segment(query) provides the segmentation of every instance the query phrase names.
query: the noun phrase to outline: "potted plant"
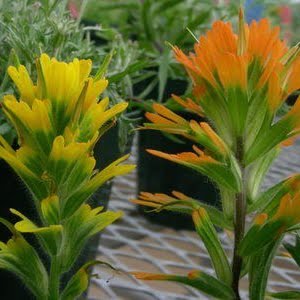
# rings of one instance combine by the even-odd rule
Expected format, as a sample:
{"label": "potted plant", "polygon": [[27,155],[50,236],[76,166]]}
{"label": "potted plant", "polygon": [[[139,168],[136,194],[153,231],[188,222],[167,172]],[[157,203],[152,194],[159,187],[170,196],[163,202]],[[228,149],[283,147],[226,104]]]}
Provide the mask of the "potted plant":
{"label": "potted plant", "polygon": [[[17,217],[18,221],[12,223],[0,216],[0,223],[10,231],[10,240],[0,242],[0,268],[15,274],[35,297],[40,300],[76,299],[88,288],[89,268],[93,265],[106,263],[93,260],[82,263],[78,266],[78,258],[89,238],[93,236],[121,216],[122,212],[103,211],[103,206],[91,206],[88,202],[89,198],[107,181],[114,177],[131,171],[135,166],[122,164],[128,155],[123,156],[101,170],[95,169],[96,163],[93,150],[97,141],[109,127],[116,117],[125,110],[128,104],[124,101],[109,107],[109,99],[105,96],[100,102],[99,98],[109,82],[104,78],[106,65],[101,66],[94,78],[90,74],[92,67],[91,60],[74,60],[68,63],[62,62],[43,54],[36,60],[37,80],[32,80],[24,65],[10,66],[7,72],[18,88],[19,96],[5,95],[2,106],[3,112],[14,126],[18,135],[18,149],[14,150],[4,138],[0,135],[0,158],[4,159],[23,181],[30,193],[32,207],[35,213],[28,216],[14,208],[9,209],[11,213]],[[31,234],[37,238],[36,243],[28,242],[24,235]],[[11,298],[13,292],[4,296]]]}
{"label": "potted plant", "polygon": [[[144,192],[133,202],[153,208],[157,213],[162,210],[177,211],[191,216],[196,231],[206,247],[215,273],[209,275],[202,270],[193,270],[186,275],[166,274],[153,274],[142,271],[133,273],[138,279],[149,280],[175,281],[193,287],[212,298],[240,300],[244,298],[240,284],[242,278],[248,274],[248,295],[251,300],[276,299],[299,299],[299,290],[272,293],[268,292],[268,277],[274,256],[277,254],[285,236],[299,231],[300,217],[300,174],[294,174],[263,192],[259,189],[266,173],[282,147],[291,145],[299,134],[300,99],[286,112],[279,116],[278,112],[289,95],[298,90],[300,86],[299,74],[300,68],[299,45],[290,48],[280,38],[279,28],[273,28],[267,19],[245,24],[242,10],[239,11],[238,34],[234,33],[232,24],[219,20],[212,24],[212,29],[195,44],[195,52],[187,55],[177,47],[173,48],[177,59],[185,68],[193,84],[194,90],[192,99],[176,99],[179,104],[206,115],[209,122],[199,122],[195,120],[186,120],[171,110],[159,104],[153,105],[153,113],[147,115],[152,123],[144,124],[147,128],[181,136],[191,140],[195,146],[188,152],[178,153],[167,153],[153,149],[147,149],[150,154],[184,166],[209,176],[220,190],[222,205],[219,209],[198,201],[178,191],[174,191],[171,195]],[[228,253],[221,243],[215,227],[227,232],[232,242],[233,253]],[[299,248],[299,237],[296,244],[284,243],[285,247],[298,264],[299,256],[296,252]]]}

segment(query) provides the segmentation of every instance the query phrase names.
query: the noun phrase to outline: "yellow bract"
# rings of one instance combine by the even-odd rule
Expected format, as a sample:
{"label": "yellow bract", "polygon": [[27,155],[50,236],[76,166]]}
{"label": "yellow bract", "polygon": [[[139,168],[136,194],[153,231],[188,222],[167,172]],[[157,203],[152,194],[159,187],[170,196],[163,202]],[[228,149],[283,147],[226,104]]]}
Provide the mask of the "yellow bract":
{"label": "yellow bract", "polygon": [[[109,108],[109,101],[107,97],[100,101],[98,96],[107,88],[108,81],[104,79],[96,79],[90,76],[92,65],[91,60],[80,60],[75,58],[71,63],[61,62],[43,53],[36,61],[37,73],[37,79],[36,84],[32,81],[25,67],[21,65],[17,67],[9,67],[8,72],[20,92],[20,100],[12,95],[5,96],[3,100],[3,110],[16,129],[19,137],[19,148],[15,151],[6,143],[4,139],[0,137],[0,157],[7,161],[21,177],[34,195],[42,217],[50,224],[58,222],[65,205],[70,206],[76,211],[98,187],[108,179],[131,170],[134,166],[128,165],[119,165],[125,158],[117,161],[111,165],[109,169],[99,173],[94,169],[96,160],[93,156],[93,149],[103,127],[108,122],[113,122],[116,116],[126,109],[127,103],[123,102]],[[81,198],[73,199],[72,196],[81,194]]]}

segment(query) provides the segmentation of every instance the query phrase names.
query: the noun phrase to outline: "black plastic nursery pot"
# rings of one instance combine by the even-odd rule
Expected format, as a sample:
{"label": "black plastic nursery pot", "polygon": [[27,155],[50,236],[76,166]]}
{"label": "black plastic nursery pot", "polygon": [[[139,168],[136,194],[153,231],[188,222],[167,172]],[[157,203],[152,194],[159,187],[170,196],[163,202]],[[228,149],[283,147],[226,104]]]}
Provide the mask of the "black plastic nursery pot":
{"label": "black plastic nursery pot", "polygon": [[[188,141],[184,143],[177,143],[168,138],[159,131],[147,130],[140,130],[138,137],[138,162],[137,166],[138,178],[138,193],[142,191],[154,193],[161,193],[170,194],[174,190],[181,192],[193,198],[197,199],[214,206],[218,206],[219,202],[219,196],[218,191],[215,186],[211,183],[207,177],[195,171],[176,164],[172,162],[153,156],[146,152],[146,149],[153,149],[174,154],[184,152],[192,151],[192,143]],[[194,227],[190,216],[178,213],[163,211],[158,213],[154,212],[149,212],[151,209],[142,206],[138,206],[138,211],[150,221],[176,229],[193,229]],[[181,95],[184,94],[187,84],[184,80],[168,80],[163,99],[167,99],[173,94]],[[198,120],[196,115],[184,112],[176,112],[188,120],[194,119]],[[156,99],[157,95],[154,93],[151,98]]]}
{"label": "black plastic nursery pot", "polygon": [[[211,183],[207,177],[195,171],[166,160],[154,156],[145,151],[148,149],[153,149],[169,153],[176,153],[192,151],[192,144],[188,142],[184,144],[179,144],[174,142],[159,132],[146,130],[139,132],[138,147],[139,147],[138,168],[138,188],[139,192],[144,191],[155,193],[161,193],[170,194],[174,190],[181,192],[193,198],[197,199],[214,206],[218,205],[219,200],[218,192],[215,186]],[[193,229],[194,227],[190,216],[173,212],[162,211],[158,213],[154,212],[149,212],[151,209],[141,206],[140,205],[139,210],[146,218],[155,223],[171,227],[175,229]]]}
{"label": "black plastic nursery pot", "polygon": [[[38,220],[31,196],[25,185],[5,161],[0,160],[0,172],[1,176],[0,187],[1,191],[0,212],[0,217],[4,218],[13,223],[20,220],[9,212],[9,208],[14,208],[33,220]],[[95,147],[94,151],[94,155],[97,161],[96,168],[100,170],[102,169],[122,155],[119,149],[118,140],[118,126],[115,126],[104,134]],[[30,300],[34,298],[27,290],[21,281],[14,275],[4,270],[0,270],[0,279],[1,295],[0,299],[19,300]],[[88,260],[90,260],[95,257],[99,242],[100,234],[92,238],[81,254],[74,267],[74,271]],[[93,195],[89,201],[92,206],[103,206],[107,209],[111,190],[112,182],[109,182],[104,185]],[[11,233],[3,226],[0,226],[0,240],[5,242],[11,237]],[[27,240],[37,246],[34,238],[30,235],[25,235]],[[36,248],[42,256],[42,251],[36,247]],[[71,276],[67,273],[66,278]]]}
{"label": "black plastic nursery pot", "polygon": [[[30,197],[30,194],[21,180],[14,172],[7,163],[0,159],[0,172],[1,176],[0,185],[1,196],[0,207],[0,217],[8,220],[13,223],[18,220],[9,212],[9,208],[14,208],[27,216],[34,216],[34,210],[33,203]],[[27,290],[21,281],[13,274],[0,269],[0,275],[1,299],[23,300],[34,299]],[[0,241],[6,242],[7,240],[11,238],[11,234],[1,223],[0,228]]]}

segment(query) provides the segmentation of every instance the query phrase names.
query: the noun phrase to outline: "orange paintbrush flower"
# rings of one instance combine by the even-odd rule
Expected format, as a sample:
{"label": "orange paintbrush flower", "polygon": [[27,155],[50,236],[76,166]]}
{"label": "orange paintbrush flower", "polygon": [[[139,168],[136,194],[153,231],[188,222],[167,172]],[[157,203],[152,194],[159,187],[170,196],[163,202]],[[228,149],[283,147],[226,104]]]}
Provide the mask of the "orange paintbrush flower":
{"label": "orange paintbrush flower", "polygon": [[[235,34],[230,23],[220,21],[216,21],[206,35],[200,37],[199,42],[195,44],[194,49],[195,53],[191,53],[186,56],[179,48],[174,47],[175,56],[178,61],[183,64],[193,80],[194,86],[198,91],[200,89],[209,92],[209,88],[213,87],[221,91],[233,87],[238,87],[244,90],[251,94],[256,89],[266,88],[268,94],[270,109],[276,110],[288,93],[294,91],[300,87],[300,81],[293,76],[295,82],[290,83],[286,91],[285,83],[287,74],[283,58],[288,54],[288,48],[285,44],[279,37],[280,31],[278,27],[271,28],[268,19],[263,19],[258,22],[254,21],[249,25],[243,23],[243,16],[240,15],[239,35]],[[289,68],[291,70],[297,70],[293,67],[298,63],[294,62]]]}
{"label": "orange paintbrush flower", "polygon": [[198,111],[208,118],[217,133],[228,146],[235,151],[237,141],[244,140],[246,152],[253,152],[245,154],[245,164],[249,163],[267,152],[276,145],[290,145],[293,141],[293,137],[299,134],[300,130],[299,114],[300,99],[292,110],[285,116],[280,123],[275,119],[276,113],[289,95],[300,89],[300,48],[298,44],[290,49],[280,38],[280,27],[272,27],[266,18],[259,21],[254,21],[249,25],[244,23],[243,14],[240,10],[238,33],[237,35],[232,28],[231,23],[222,21],[216,21],[205,35],[201,36],[194,46],[194,52],[187,55],[177,47],[173,47],[176,59],[184,66],[193,83],[193,95],[192,100],[185,101],[174,98],[176,102],[193,112],[197,111],[194,107],[199,106]]}

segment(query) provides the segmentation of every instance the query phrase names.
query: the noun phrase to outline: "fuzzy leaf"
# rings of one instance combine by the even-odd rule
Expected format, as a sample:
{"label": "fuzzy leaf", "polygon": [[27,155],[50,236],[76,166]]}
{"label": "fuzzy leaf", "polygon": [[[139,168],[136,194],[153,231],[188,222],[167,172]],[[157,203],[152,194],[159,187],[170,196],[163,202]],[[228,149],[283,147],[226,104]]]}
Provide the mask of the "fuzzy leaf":
{"label": "fuzzy leaf", "polygon": [[80,190],[76,191],[70,195],[65,201],[63,205],[62,212],[62,218],[66,218],[71,216],[95,191],[107,181],[116,176],[122,175],[127,173],[131,171],[135,168],[135,165],[120,165],[120,163],[127,159],[129,155],[125,155],[112,163],[100,172],[94,175]]}
{"label": "fuzzy leaf", "polygon": [[269,152],[273,148],[286,139],[291,130],[291,127],[288,121],[283,119],[278,122],[274,125],[268,129],[264,129],[257,137],[253,143],[246,152],[245,157],[245,164],[247,165]]}
{"label": "fuzzy leaf", "polygon": [[221,228],[224,228],[229,230],[233,230],[233,225],[231,221],[226,219],[221,211],[215,207],[211,206],[177,191],[172,191],[172,197],[165,194],[155,193],[156,194],[141,192],[138,199],[133,199],[132,201],[133,203],[154,208],[156,212],[160,212],[162,210],[166,210],[173,211],[181,213],[192,214],[194,210],[199,209],[200,207],[204,208],[207,212],[213,224]]}
{"label": "fuzzy leaf", "polygon": [[0,268],[7,270],[17,275],[38,299],[47,300],[48,282],[48,277],[47,272],[43,264],[38,255],[34,249],[22,236],[22,235],[15,230],[12,224],[11,224],[5,220],[0,218],[0,222],[6,226],[13,234],[13,236],[6,244],[1,242],[0,243]]}
{"label": "fuzzy leaf", "polygon": [[17,222],[14,227],[21,233],[32,233],[36,235],[39,239],[46,250],[50,255],[56,255],[60,249],[62,237],[62,233],[63,229],[62,225],[51,225],[47,227],[39,227],[21,213],[13,209],[9,209],[12,213],[20,217],[22,221]]}
{"label": "fuzzy leaf", "polygon": [[299,300],[300,298],[300,291],[284,291],[286,292],[269,293],[267,294],[270,296],[275,299],[287,300],[290,299]]}
{"label": "fuzzy leaf", "polygon": [[253,202],[248,208],[248,212],[253,212],[257,210],[259,213],[264,212],[268,214],[275,211],[278,206],[279,206],[280,200],[288,191],[285,185],[286,180],[284,180],[279,183],[264,192],[256,199]]}
{"label": "fuzzy leaf", "polygon": [[71,267],[81,251],[88,239],[95,234],[99,232],[109,225],[122,216],[122,212],[118,212],[108,211],[101,213],[103,207],[99,207],[92,209],[89,205],[85,204],[86,205],[81,206],[75,214],[64,222],[64,236],[62,244],[63,250],[64,248],[62,263],[63,261],[63,269],[67,271]]}
{"label": "fuzzy leaf", "polygon": [[46,198],[41,201],[41,209],[43,216],[48,223],[49,224],[53,225],[54,224],[58,224],[59,222],[59,200],[58,196],[54,195],[53,195]]}
{"label": "fuzzy leaf", "polygon": [[255,223],[249,230],[242,241],[241,246],[240,244],[239,251],[241,256],[249,256],[259,251],[263,248],[269,244],[274,242],[277,239],[281,237],[283,224],[282,220],[277,220],[275,221],[271,221],[261,226]]}
{"label": "fuzzy leaf", "polygon": [[73,300],[78,299],[78,298],[88,287],[89,282],[89,278],[88,269],[94,265],[97,264],[107,264],[99,261],[90,261],[82,266],[72,277],[64,289],[60,297],[60,300]]}
{"label": "fuzzy leaf", "polygon": [[266,173],[269,169],[272,163],[279,153],[278,149],[274,148],[276,149],[273,149],[268,153],[264,156],[259,159],[249,167],[248,175],[247,190],[248,194],[248,198],[250,202],[257,197],[261,183],[264,178]]}
{"label": "fuzzy leaf", "polygon": [[244,130],[247,113],[248,105],[248,97],[246,93],[239,87],[232,87],[227,89],[227,95],[226,95],[229,114],[230,116],[232,126],[236,136],[242,136]]}
{"label": "fuzzy leaf", "polygon": [[192,215],[196,230],[199,235],[204,243],[210,256],[215,270],[218,278],[225,283],[230,284],[231,282],[231,275],[232,275],[230,266],[226,255],[221,244],[215,229],[205,209],[200,207],[199,209],[195,210]]}
{"label": "fuzzy leaf", "polygon": [[233,191],[239,191],[241,184],[240,175],[233,161],[229,162],[230,165],[225,164],[215,160],[209,156],[205,155],[201,150],[194,146],[193,148],[196,153],[192,152],[185,152],[177,154],[169,154],[159,151],[148,149],[146,150],[151,154],[163,158],[192,169],[209,177],[218,184],[223,187]]}
{"label": "fuzzy leaf", "polygon": [[250,260],[249,277],[250,284],[249,289],[250,299],[257,300],[265,300],[265,291],[267,283],[268,276],[271,266],[273,258],[280,243],[281,239],[280,238],[271,243],[267,246],[256,253]]}
{"label": "fuzzy leaf", "polygon": [[294,245],[290,243],[283,243],[283,244],[285,248],[293,258],[294,260],[300,268],[300,238],[299,234],[297,234],[296,239],[296,241]]}
{"label": "fuzzy leaf", "polygon": [[137,272],[132,273],[137,279],[146,280],[172,281],[173,281],[187,285],[197,289],[198,290],[218,299],[223,299],[225,300],[232,299],[234,296],[231,288],[219,280],[205,273],[198,271],[191,271],[188,276],[184,276],[165,274],[156,274]]}

